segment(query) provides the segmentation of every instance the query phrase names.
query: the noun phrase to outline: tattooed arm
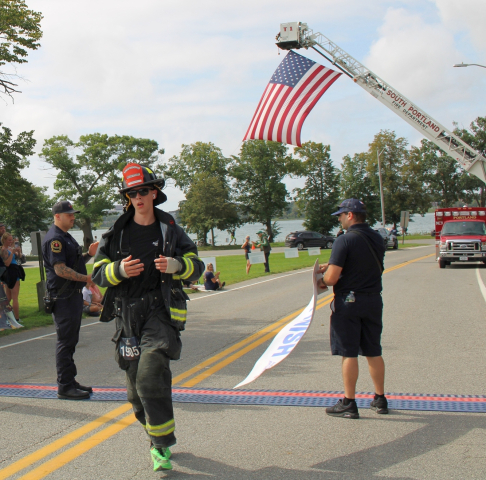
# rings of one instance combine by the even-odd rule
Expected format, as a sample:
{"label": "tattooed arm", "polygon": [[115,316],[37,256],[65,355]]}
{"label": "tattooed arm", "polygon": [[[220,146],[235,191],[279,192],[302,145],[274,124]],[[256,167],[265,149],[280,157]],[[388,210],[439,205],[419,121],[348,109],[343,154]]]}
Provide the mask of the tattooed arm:
{"label": "tattooed arm", "polygon": [[0,256],[2,259],[6,267],[10,266],[11,263],[13,258],[13,255],[10,251],[10,255],[8,248],[4,247],[0,248]]}
{"label": "tattooed arm", "polygon": [[67,267],[64,263],[59,263],[54,264],[54,269],[56,274],[62,278],[73,281],[80,282],[85,282],[89,284],[91,283],[91,275],[84,275],[76,272],[71,268]]}

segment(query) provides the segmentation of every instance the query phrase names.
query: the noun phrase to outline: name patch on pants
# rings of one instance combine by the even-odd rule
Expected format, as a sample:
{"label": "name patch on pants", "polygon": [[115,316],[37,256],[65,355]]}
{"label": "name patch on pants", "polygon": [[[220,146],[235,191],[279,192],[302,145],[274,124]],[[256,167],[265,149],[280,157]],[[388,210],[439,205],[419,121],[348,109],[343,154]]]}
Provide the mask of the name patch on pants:
{"label": "name patch on pants", "polygon": [[140,357],[140,349],[138,341],[139,340],[135,337],[126,338],[121,336],[120,341],[119,350],[120,348],[120,354],[125,360],[129,361],[138,360]]}

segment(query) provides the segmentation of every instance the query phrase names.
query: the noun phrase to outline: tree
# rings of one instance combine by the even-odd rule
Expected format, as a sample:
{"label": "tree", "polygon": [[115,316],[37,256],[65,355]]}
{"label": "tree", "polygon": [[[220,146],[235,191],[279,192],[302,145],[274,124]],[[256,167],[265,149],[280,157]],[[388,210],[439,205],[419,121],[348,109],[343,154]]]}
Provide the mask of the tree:
{"label": "tree", "polygon": [[182,150],[180,154],[172,157],[168,160],[167,165],[164,169],[164,173],[167,178],[171,178],[175,180],[177,186],[185,193],[189,190],[195,178],[199,175],[205,172],[227,184],[228,165],[230,160],[224,156],[220,148],[217,147],[212,143],[197,142],[189,145],[182,145]]}
{"label": "tree", "polygon": [[421,147],[412,147],[410,153],[410,161],[421,166],[416,176],[417,180],[423,185],[424,195],[430,202],[437,202],[443,207],[450,207],[458,200],[461,188],[462,174],[460,167],[456,160],[449,156],[431,141],[425,139],[421,141]]}
{"label": "tree", "polygon": [[6,127],[2,127],[0,133],[0,205],[8,205],[12,208],[17,205],[15,198],[16,191],[15,186],[21,177],[21,170],[27,167],[29,164],[27,157],[33,154],[36,142],[33,136],[33,131],[20,133],[15,139],[10,129]]}
{"label": "tree", "polygon": [[29,10],[24,0],[0,0],[0,88],[4,88],[2,93],[12,96],[12,93],[19,91],[15,89],[17,85],[8,80],[16,73],[9,73],[5,71],[3,67],[8,64],[21,64],[27,62],[28,50],[36,50],[40,45],[38,42],[42,36],[42,32],[40,28],[40,22],[43,17],[41,13]]}
{"label": "tree", "polygon": [[272,218],[280,217],[287,207],[289,194],[283,181],[285,176],[294,174],[298,175],[301,170],[300,162],[287,155],[287,145],[275,142],[259,140],[249,140],[242,145],[239,157],[233,157],[234,161],[230,171],[236,181],[234,187],[237,192],[237,198],[240,208],[250,222],[257,222],[265,225],[270,242],[273,241]]}
{"label": "tree", "polygon": [[330,215],[335,211],[336,206],[339,202],[339,175],[337,170],[334,166],[330,157],[330,146],[308,141],[294,151],[303,162],[303,172],[306,177],[304,188],[295,188],[297,203],[300,211],[304,213],[305,219],[303,224],[306,229],[324,234],[328,234],[338,223],[337,217]]}
{"label": "tree", "polygon": [[21,243],[30,237],[30,232],[40,230],[47,230],[51,221],[51,202],[47,194],[45,194],[46,188],[36,186],[21,177],[13,179],[12,187],[16,193],[13,196],[12,202],[0,204],[0,216],[8,226],[10,233],[18,237]]}
{"label": "tree", "polygon": [[121,186],[121,171],[127,162],[132,161],[146,165],[156,170],[158,166],[158,145],[156,141],[128,136],[109,136],[105,134],[94,133],[80,137],[79,142],[75,143],[66,136],[55,136],[45,141],[40,156],[58,171],[54,187],[57,192],[57,199],[70,199],[80,212],[76,217],[76,226],[82,229],[84,238],[83,242],[86,249],[93,242],[92,227],[102,221],[104,211],[113,208],[118,195],[118,191]]}
{"label": "tree", "polygon": [[[479,117],[470,124],[470,130],[457,128],[459,127],[456,123],[455,126],[454,133],[463,139],[467,143],[486,158],[486,117]],[[486,204],[486,184],[475,176],[468,173],[464,172],[462,176],[461,183],[465,201],[469,203],[476,201],[479,206],[484,207]]]}
{"label": "tree", "polygon": [[407,185],[403,178],[404,168],[408,161],[409,152],[407,148],[407,140],[402,137],[397,138],[395,132],[383,130],[376,134],[373,141],[369,146],[367,168],[374,191],[379,192],[378,162],[377,155],[380,154],[380,158],[382,171],[382,181],[383,185],[386,221],[395,223],[399,222],[401,210],[412,210],[411,192],[409,192]]}
{"label": "tree", "polygon": [[186,195],[186,200],[179,203],[179,216],[182,224],[187,226],[187,231],[198,234],[198,239],[202,240],[204,244],[207,244],[207,235],[210,230],[212,234],[212,243],[214,246],[214,228],[224,230],[234,225],[238,225],[238,212],[236,206],[231,202],[229,189],[221,179],[213,176],[207,171],[196,176],[192,179],[192,183]]}
{"label": "tree", "polygon": [[360,200],[365,204],[367,211],[367,221],[372,227],[381,217],[381,212],[379,192],[374,187],[375,182],[371,180],[372,174],[367,171],[368,157],[367,153],[359,153],[351,157],[347,155],[343,158],[343,162],[341,166],[341,171],[340,186],[342,199],[355,198]]}

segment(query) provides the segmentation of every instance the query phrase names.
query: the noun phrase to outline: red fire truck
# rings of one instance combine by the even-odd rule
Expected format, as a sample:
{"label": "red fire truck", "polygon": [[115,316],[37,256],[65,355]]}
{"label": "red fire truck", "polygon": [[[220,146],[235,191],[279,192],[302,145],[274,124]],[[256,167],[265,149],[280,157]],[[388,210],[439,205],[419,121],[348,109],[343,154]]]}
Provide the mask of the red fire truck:
{"label": "red fire truck", "polygon": [[436,252],[440,268],[444,268],[452,262],[481,262],[486,263],[486,208],[482,207],[465,207],[461,208],[448,208],[436,209],[435,214]]}

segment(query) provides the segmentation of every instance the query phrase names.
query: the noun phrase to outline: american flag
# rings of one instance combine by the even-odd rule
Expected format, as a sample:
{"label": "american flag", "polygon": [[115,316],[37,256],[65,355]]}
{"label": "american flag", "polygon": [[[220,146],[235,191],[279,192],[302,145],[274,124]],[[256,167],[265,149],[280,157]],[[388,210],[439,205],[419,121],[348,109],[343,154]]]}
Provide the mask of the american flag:
{"label": "american flag", "polygon": [[338,79],[341,74],[322,66],[307,58],[290,50],[274,73],[262,96],[243,141],[253,139],[270,140],[301,147],[300,133],[305,119],[319,99],[332,84]]}

